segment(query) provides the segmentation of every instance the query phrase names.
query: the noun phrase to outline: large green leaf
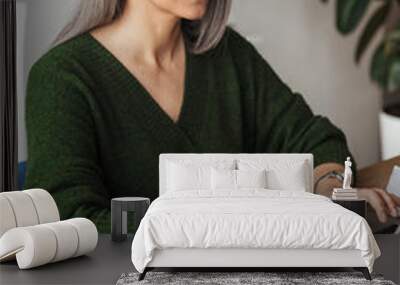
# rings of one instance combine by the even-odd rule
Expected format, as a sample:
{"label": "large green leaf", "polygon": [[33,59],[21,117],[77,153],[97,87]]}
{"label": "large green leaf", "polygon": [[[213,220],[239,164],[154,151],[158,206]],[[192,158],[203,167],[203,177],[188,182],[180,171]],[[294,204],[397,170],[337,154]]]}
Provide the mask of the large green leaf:
{"label": "large green leaf", "polygon": [[387,65],[388,61],[385,55],[384,48],[384,44],[380,44],[376,49],[373,55],[372,60],[370,66],[370,75],[371,79],[377,83],[383,90],[387,90]]}
{"label": "large green leaf", "polygon": [[379,28],[385,23],[386,16],[387,16],[391,6],[391,2],[387,0],[384,4],[379,7],[369,19],[366,25],[358,42],[355,54],[355,61],[358,63],[362,55],[368,46],[371,40],[374,36]]}
{"label": "large green leaf", "polygon": [[385,50],[385,54],[387,57],[390,56],[395,56],[400,54],[400,21],[399,21],[394,28],[386,33],[384,40]]}
{"label": "large green leaf", "polygon": [[347,34],[353,31],[357,26],[360,22],[368,7],[370,0],[337,0],[336,5],[336,25],[338,30],[343,34]]}
{"label": "large green leaf", "polygon": [[388,92],[391,93],[399,90],[400,88],[400,57],[395,57],[390,61],[388,69],[387,89]]}

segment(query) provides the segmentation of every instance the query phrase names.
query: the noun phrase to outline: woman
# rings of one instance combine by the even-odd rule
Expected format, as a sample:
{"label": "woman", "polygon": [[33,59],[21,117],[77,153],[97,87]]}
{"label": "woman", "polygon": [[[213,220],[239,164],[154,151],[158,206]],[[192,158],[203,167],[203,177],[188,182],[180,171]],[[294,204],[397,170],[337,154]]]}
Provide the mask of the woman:
{"label": "woman", "polygon": [[[232,29],[225,29],[231,0],[84,0],[73,22],[62,33],[58,45],[39,60],[33,67],[30,74],[27,99],[28,160],[27,187],[41,187],[49,190],[56,199],[63,219],[75,216],[84,216],[93,220],[102,232],[110,231],[110,198],[118,196],[143,196],[155,199],[158,193],[158,154],[163,153],[195,152],[248,153],[310,152],[314,154],[316,179],[334,171],[342,172],[344,159],[350,155],[344,135],[325,118],[314,115],[301,96],[292,92],[277,76],[252,45]],[[385,221],[388,215],[395,215],[395,206],[400,204],[398,198],[378,189],[361,189],[363,194],[373,206],[381,220]],[[328,176],[317,183],[315,192],[329,196],[333,188],[341,185],[340,179]]]}

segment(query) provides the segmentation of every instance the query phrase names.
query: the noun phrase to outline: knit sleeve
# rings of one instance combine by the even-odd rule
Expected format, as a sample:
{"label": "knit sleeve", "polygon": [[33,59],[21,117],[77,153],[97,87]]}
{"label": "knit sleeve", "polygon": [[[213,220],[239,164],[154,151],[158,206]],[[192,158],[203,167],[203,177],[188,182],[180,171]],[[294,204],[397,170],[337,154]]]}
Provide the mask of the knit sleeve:
{"label": "knit sleeve", "polygon": [[103,182],[103,178],[96,141],[96,134],[90,106],[84,95],[91,91],[74,74],[63,69],[60,64],[44,60],[33,66],[29,76],[26,103],[26,122],[28,145],[28,152],[26,188],[43,188],[50,192],[56,201],[62,219],[77,217],[86,217],[92,220],[101,232],[109,232],[110,226],[110,202],[108,192]]}
{"label": "knit sleeve", "polygon": [[314,157],[314,166],[330,162],[342,164],[347,156],[351,156],[344,133],[330,122],[327,118],[314,114],[301,95],[293,92],[281,80],[264,59],[252,45],[232,30],[232,40],[236,41],[236,53],[246,54],[246,61],[239,62],[242,78],[246,78],[245,96],[252,123],[249,127],[252,131],[251,137],[254,152],[281,153],[312,153]]}

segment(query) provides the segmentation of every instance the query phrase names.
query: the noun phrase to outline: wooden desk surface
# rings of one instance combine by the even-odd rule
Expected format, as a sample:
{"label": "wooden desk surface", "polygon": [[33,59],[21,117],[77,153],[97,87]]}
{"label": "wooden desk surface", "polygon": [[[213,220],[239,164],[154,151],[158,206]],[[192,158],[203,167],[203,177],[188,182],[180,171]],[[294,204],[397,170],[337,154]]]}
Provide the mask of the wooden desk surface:
{"label": "wooden desk surface", "polygon": [[112,242],[110,235],[99,235],[99,239],[97,247],[93,252],[86,256],[83,256],[26,270],[19,270],[16,261],[0,264],[0,285],[17,284],[115,284],[122,273],[135,271],[130,257],[131,251],[132,235],[126,241],[118,243]]}

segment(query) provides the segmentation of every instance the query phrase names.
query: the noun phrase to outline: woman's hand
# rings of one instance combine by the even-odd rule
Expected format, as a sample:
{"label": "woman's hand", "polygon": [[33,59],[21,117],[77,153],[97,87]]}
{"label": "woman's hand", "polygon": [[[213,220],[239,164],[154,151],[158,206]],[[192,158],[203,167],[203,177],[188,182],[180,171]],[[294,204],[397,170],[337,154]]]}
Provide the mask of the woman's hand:
{"label": "woman's hand", "polygon": [[388,219],[388,216],[394,217],[398,217],[397,207],[400,207],[400,197],[397,196],[382,189],[376,188],[358,188],[358,194],[359,198],[364,199],[373,207],[376,213],[378,218],[381,223],[386,223]]}
{"label": "woman's hand", "polygon": [[[375,211],[380,222],[383,223],[387,222],[388,216],[393,217],[398,217],[397,207],[400,207],[400,197],[386,191],[380,188],[363,188],[359,187],[361,188],[356,188],[359,190],[358,195],[360,199],[365,199],[372,207]],[[315,193],[323,195],[331,198],[333,188],[341,188],[343,183],[335,179],[325,179],[319,183],[318,188],[314,189]],[[343,172],[343,166],[335,163],[328,163],[318,166],[314,171],[314,177],[316,180],[324,174],[330,171],[334,171]]]}

